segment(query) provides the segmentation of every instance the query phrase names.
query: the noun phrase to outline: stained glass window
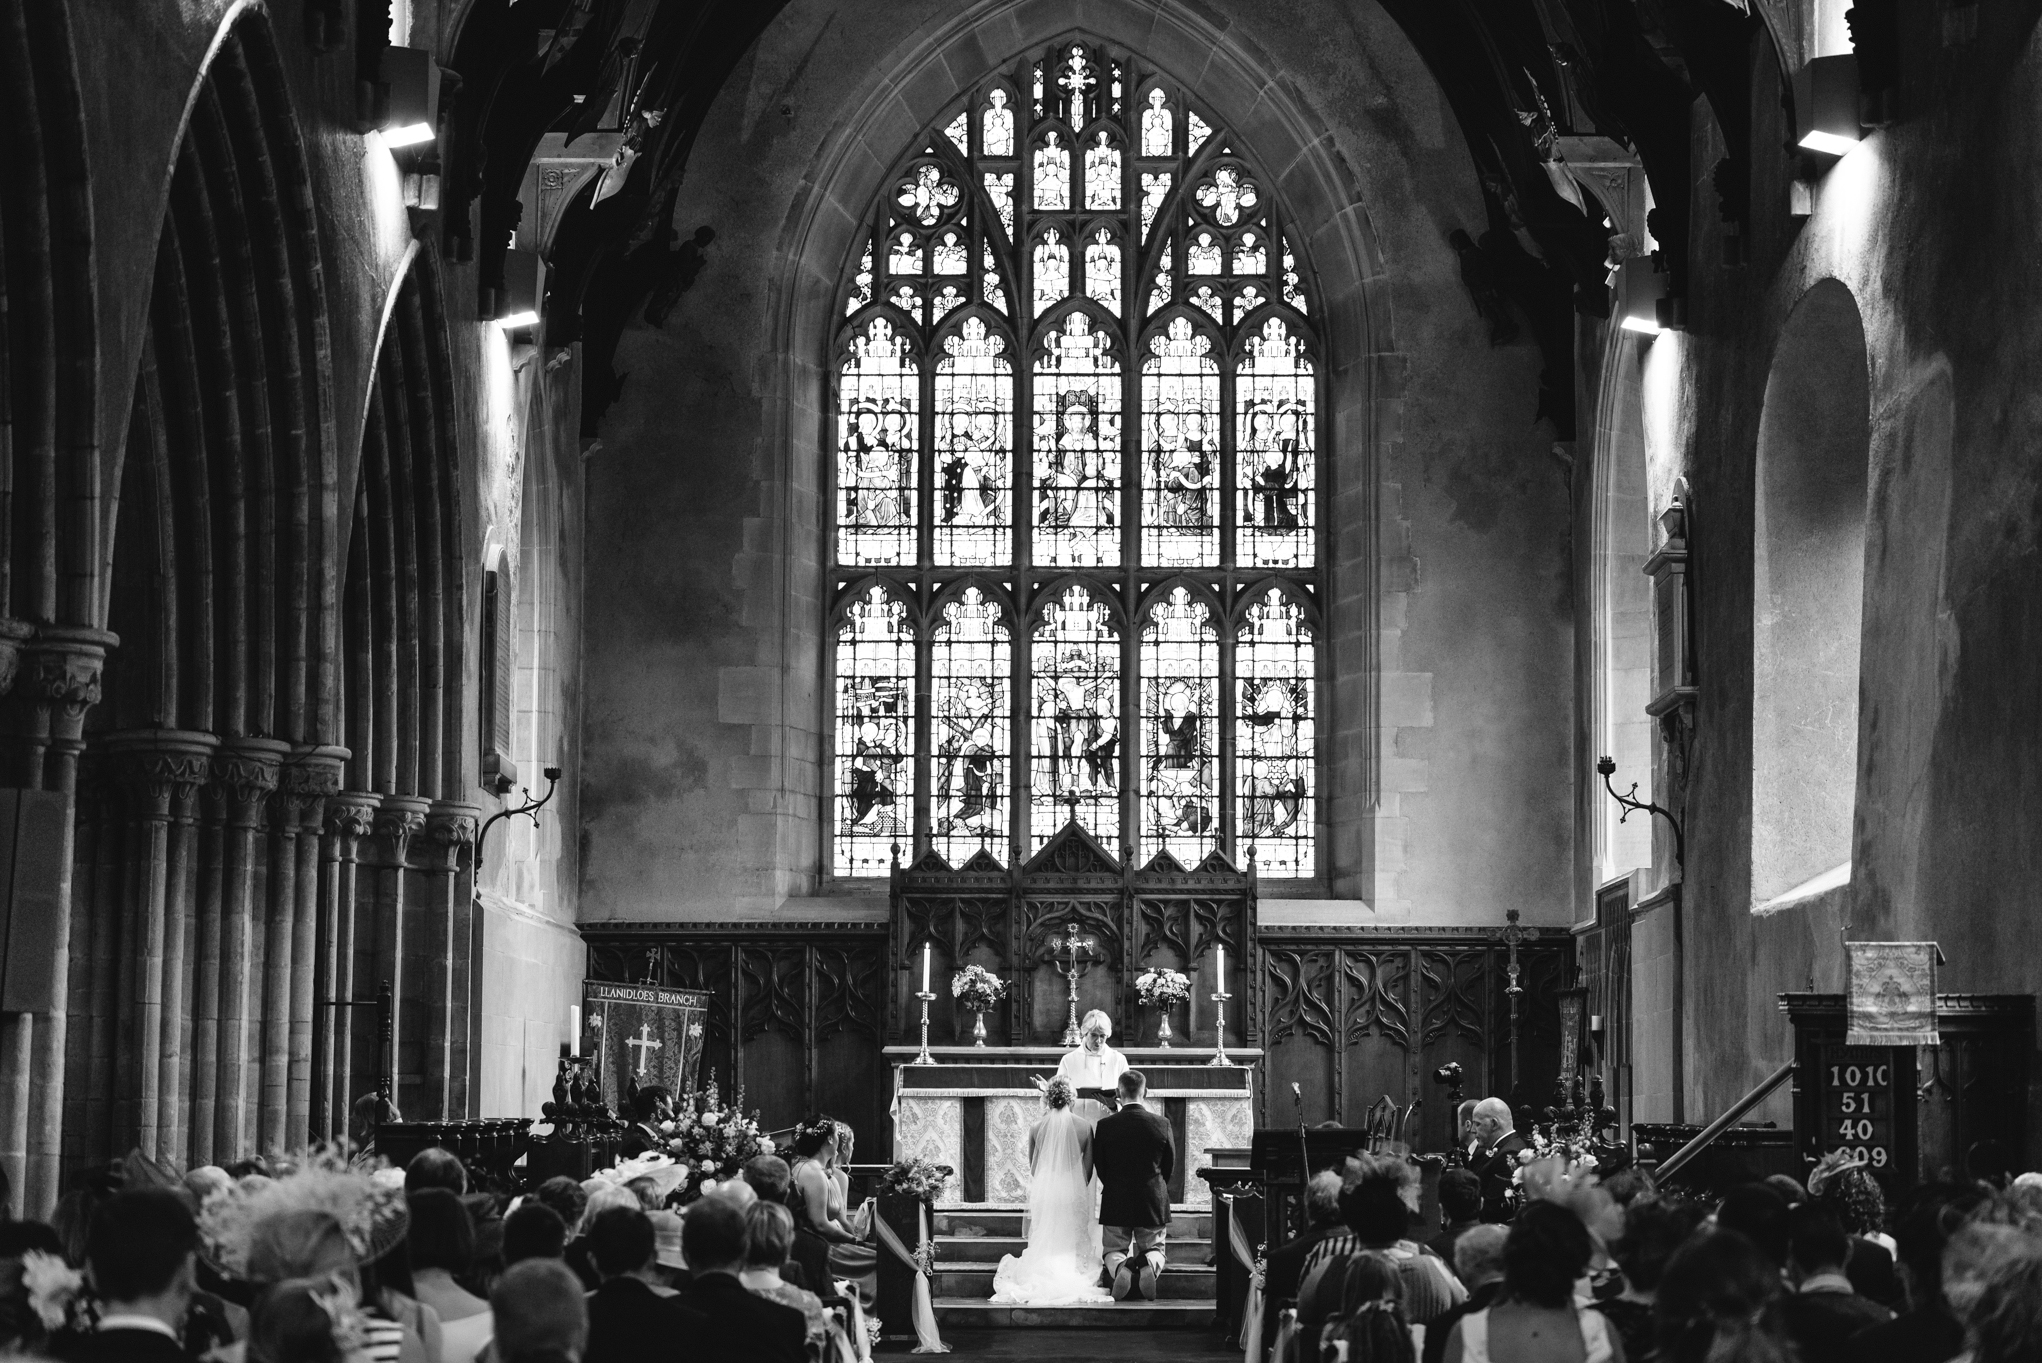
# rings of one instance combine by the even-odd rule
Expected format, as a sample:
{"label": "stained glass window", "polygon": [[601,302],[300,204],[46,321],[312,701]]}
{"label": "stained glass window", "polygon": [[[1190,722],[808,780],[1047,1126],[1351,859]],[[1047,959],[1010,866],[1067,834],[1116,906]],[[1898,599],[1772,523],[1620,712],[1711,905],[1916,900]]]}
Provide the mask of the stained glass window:
{"label": "stained glass window", "polygon": [[1220,458],[1220,386],[1211,337],[1182,315],[1172,318],[1165,332],[1152,338],[1142,374],[1142,561],[1147,564],[1209,567],[1218,565],[1218,478]]}
{"label": "stained glass window", "polygon": [[1315,561],[1314,496],[1316,465],[1316,394],[1313,366],[1301,339],[1278,317],[1270,317],[1246,343],[1236,374],[1237,425],[1236,440],[1241,497],[1239,561],[1245,565],[1288,568],[1309,566]]}
{"label": "stained glass window", "polygon": [[937,360],[934,391],[936,483],[935,557],[938,562],[966,565],[998,565],[1010,561],[1014,423],[1012,366],[1006,340],[975,315],[943,341],[943,358]]}
{"label": "stained glass window", "polygon": [[915,647],[905,604],[873,585],[849,602],[837,630],[835,662],[836,688],[835,774],[836,804],[835,837],[837,873],[848,875],[884,874],[889,867],[892,845],[911,835],[910,775],[914,752]]}
{"label": "stained glass window", "polygon": [[1072,586],[1044,605],[1033,637],[1030,712],[1032,716],[1030,818],[1032,838],[1038,847],[1072,818],[1111,847],[1117,845],[1120,824],[1121,648],[1108,606],[1084,587]]}
{"label": "stained glass window", "polygon": [[1311,874],[1315,773],[1315,679],[1313,637],[1300,606],[1273,587],[1247,607],[1235,644],[1236,701],[1237,844],[1244,858],[1252,845],[1260,874],[1297,878]]}
{"label": "stained glass window", "polygon": [[1185,867],[1195,866],[1216,844],[1219,824],[1217,734],[1219,705],[1218,640],[1207,604],[1181,585],[1150,609],[1140,635],[1140,723],[1141,857],[1143,861],[1166,849]]}
{"label": "stained glass window", "polygon": [[1096,328],[1088,312],[1074,310],[1067,314],[1062,329],[1044,336],[1042,354],[1035,365],[1033,431],[1035,493],[1034,558],[1037,563],[1071,567],[1097,567],[1120,562],[1119,518],[1122,456],[1120,426],[1122,387],[1110,333]]}
{"label": "stained glass window", "polygon": [[934,849],[956,866],[985,847],[1004,864],[1029,856],[1074,818],[1117,856],[1124,845],[1193,865],[1215,849],[1269,877],[1319,877],[1314,623],[1321,590],[1320,370],[1305,240],[1247,149],[1195,94],[1130,54],[1084,39],[1042,48],[958,95],[883,180],[844,270],[835,358],[831,637],[831,870],[838,876],[884,876],[897,841],[905,858]]}
{"label": "stained glass window", "polygon": [[840,373],[839,454],[837,477],[838,560],[848,565],[892,566],[913,563],[916,540],[918,404],[920,393],[916,362],[909,342],[885,316],[871,318],[860,334],[853,335]]}
{"label": "stained glass window", "polygon": [[1011,713],[1012,663],[1011,634],[1001,606],[974,586],[943,606],[932,636],[931,735],[931,836],[934,847],[955,867],[983,847],[1004,849],[1008,835],[1006,817],[1011,786]]}

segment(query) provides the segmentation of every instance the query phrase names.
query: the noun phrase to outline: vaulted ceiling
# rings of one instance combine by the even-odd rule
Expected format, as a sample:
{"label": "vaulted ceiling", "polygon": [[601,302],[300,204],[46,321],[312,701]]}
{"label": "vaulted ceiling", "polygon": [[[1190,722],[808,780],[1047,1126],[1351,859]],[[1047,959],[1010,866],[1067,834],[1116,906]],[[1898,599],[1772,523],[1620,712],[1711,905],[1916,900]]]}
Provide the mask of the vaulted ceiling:
{"label": "vaulted ceiling", "polygon": [[[1485,274],[1524,317],[1547,362],[1540,403],[1560,439],[1573,437],[1572,313],[1605,314],[1609,225],[1592,199],[1563,196],[1550,169],[1559,137],[1601,135],[1637,153],[1657,203],[1651,225],[1678,294],[1683,288],[1692,187],[1710,172],[1726,217],[1743,216],[1749,164],[1749,75],[1756,43],[1770,60],[1775,49],[1760,19],[1727,0],[1353,0],[1381,4],[1403,28],[1443,88],[1480,176],[1489,222],[1479,240],[1463,248],[1463,269]],[[521,215],[519,192],[543,136],[617,133],[636,155],[620,192],[565,218],[552,246],[547,338],[551,344],[584,341],[584,429],[590,434],[616,389],[609,358],[631,311],[684,287],[700,257],[699,244],[676,240],[671,223],[689,151],[718,90],[786,0],[476,0],[462,22],[455,49],[441,230],[455,259],[476,255],[483,289],[502,287],[505,246]],[[1719,167],[1690,166],[1690,107],[1704,97],[1729,151]]]}

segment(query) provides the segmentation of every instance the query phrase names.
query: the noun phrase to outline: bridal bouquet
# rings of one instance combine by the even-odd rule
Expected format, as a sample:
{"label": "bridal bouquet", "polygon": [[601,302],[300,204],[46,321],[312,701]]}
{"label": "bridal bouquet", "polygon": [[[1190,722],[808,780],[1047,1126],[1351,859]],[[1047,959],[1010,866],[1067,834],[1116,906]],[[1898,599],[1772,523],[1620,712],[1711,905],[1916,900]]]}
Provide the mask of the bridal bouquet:
{"label": "bridal bouquet", "polygon": [[954,1171],[950,1166],[938,1165],[917,1156],[896,1162],[881,1179],[881,1190],[911,1197],[927,1202],[932,1202],[939,1197]]}
{"label": "bridal bouquet", "polygon": [[1140,973],[1135,981],[1138,1000],[1144,1006],[1168,1009],[1189,1000],[1191,990],[1190,981],[1182,972],[1166,968],[1151,968]]}
{"label": "bridal bouquet", "polygon": [[954,975],[951,984],[952,995],[966,1010],[982,1013],[990,1011],[1006,994],[1009,983],[981,966],[974,964],[964,967]]}
{"label": "bridal bouquet", "polygon": [[666,1154],[688,1171],[681,1187],[684,1198],[692,1198],[706,1181],[734,1178],[747,1160],[773,1150],[761,1130],[756,1111],[748,1116],[740,1110],[744,1096],[740,1091],[735,1102],[725,1106],[720,1100],[717,1086],[713,1080],[704,1089],[691,1091],[677,1098],[675,1119],[660,1126]]}

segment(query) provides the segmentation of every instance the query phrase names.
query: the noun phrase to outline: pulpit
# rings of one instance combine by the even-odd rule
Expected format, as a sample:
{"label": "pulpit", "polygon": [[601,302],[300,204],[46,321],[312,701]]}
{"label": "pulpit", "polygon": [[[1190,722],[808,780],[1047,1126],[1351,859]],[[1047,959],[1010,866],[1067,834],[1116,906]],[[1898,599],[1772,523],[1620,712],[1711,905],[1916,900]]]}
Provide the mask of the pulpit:
{"label": "pulpit", "polygon": [[[893,1065],[895,1158],[920,1157],[958,1170],[937,1204],[943,1207],[1026,1204],[1028,1188],[1028,1134],[1044,1108],[1032,1078],[1053,1076],[1064,1050],[1053,1046],[931,1047],[936,1065],[915,1064],[916,1047],[887,1047]],[[1210,1185],[1196,1171],[1214,1162],[1211,1151],[1246,1146],[1253,1132],[1253,1080],[1259,1051],[1230,1050],[1238,1065],[1210,1066],[1210,1049],[1136,1048],[1121,1051],[1148,1081],[1147,1103],[1170,1122],[1179,1157],[1169,1190],[1174,1204],[1196,1208],[1211,1207]]]}

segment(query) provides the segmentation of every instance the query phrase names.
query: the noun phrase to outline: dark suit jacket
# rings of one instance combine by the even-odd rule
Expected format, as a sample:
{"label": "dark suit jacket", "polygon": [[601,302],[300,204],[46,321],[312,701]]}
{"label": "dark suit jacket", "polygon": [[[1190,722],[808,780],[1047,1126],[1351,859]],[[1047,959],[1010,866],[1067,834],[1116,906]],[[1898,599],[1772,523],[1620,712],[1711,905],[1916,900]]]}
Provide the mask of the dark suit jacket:
{"label": "dark suit jacket", "polygon": [[1883,1245],[1863,1237],[1851,1238],[1849,1258],[1844,1271],[1856,1293],[1891,1309],[1899,1309],[1904,1303],[1892,1254]]}
{"label": "dark suit jacket", "polygon": [[180,1344],[169,1337],[150,1330],[120,1329],[79,1336],[61,1349],[59,1356],[69,1363],[189,1363]]}
{"label": "dark suit jacket", "polygon": [[1851,1342],[1851,1336],[1868,1327],[1892,1320],[1891,1311],[1853,1292],[1792,1293],[1781,1301],[1781,1318],[1795,1344],[1801,1363],[1850,1363],[1860,1355]]}
{"label": "dark suit jacket", "polygon": [[721,1272],[698,1274],[676,1300],[708,1319],[690,1338],[692,1346],[685,1354],[690,1363],[806,1363],[806,1319],[800,1311],[752,1294],[735,1277]]}
{"label": "dark suit jacket", "polygon": [[661,1297],[647,1283],[631,1277],[608,1280],[588,1297],[589,1334],[582,1363],[654,1363],[661,1359],[679,1359],[687,1355],[687,1345],[708,1323],[699,1312],[682,1305],[679,1297]]}
{"label": "dark suit jacket", "polygon": [[1526,1139],[1513,1130],[1507,1133],[1487,1152],[1470,1162],[1469,1168],[1478,1175],[1482,1184],[1482,1207],[1481,1218],[1484,1222],[1499,1223],[1509,1220],[1508,1196],[1512,1186],[1512,1178],[1518,1166],[1517,1154],[1528,1147]]}
{"label": "dark suit jacket", "polygon": [[1094,1168],[1103,1189],[1098,1220],[1105,1226],[1155,1228],[1169,1223],[1168,1180],[1174,1168],[1175,1151],[1170,1126],[1162,1116],[1144,1106],[1127,1105],[1096,1123],[1093,1139]]}
{"label": "dark suit jacket", "polygon": [[1424,1347],[1420,1363],[1443,1363],[1448,1342],[1454,1327],[1466,1315],[1489,1308],[1501,1293],[1502,1284],[1499,1280],[1476,1287],[1462,1305],[1452,1308],[1426,1326]]}
{"label": "dark suit jacket", "polygon": [[626,1130],[620,1145],[620,1153],[623,1159],[631,1159],[661,1147],[661,1139],[656,1131],[645,1123],[635,1123]]}
{"label": "dark suit jacket", "polygon": [[1938,1304],[1902,1314],[1887,1322],[1866,1328],[1848,1341],[1853,1358],[1864,1363],[1941,1363],[1956,1356],[1963,1348],[1963,1328]]}

